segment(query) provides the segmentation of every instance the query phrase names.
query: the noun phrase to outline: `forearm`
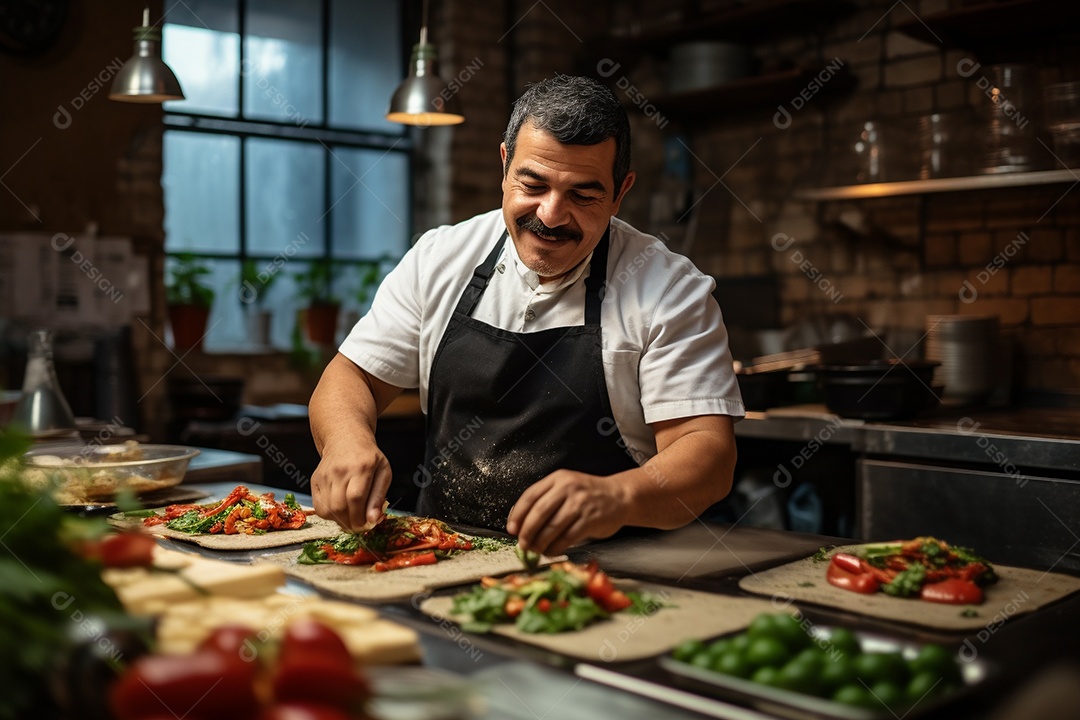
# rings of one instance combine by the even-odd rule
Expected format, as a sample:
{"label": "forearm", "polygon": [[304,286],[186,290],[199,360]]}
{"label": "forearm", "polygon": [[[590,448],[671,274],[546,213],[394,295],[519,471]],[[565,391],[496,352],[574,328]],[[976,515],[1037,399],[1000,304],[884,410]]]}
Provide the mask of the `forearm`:
{"label": "forearm", "polygon": [[713,504],[724,498],[731,489],[736,453],[730,418],[695,418],[696,427],[674,439],[641,467],[611,477],[612,482],[622,483],[625,499],[625,525],[670,529],[684,526]]}
{"label": "forearm", "polygon": [[373,442],[379,409],[373,389],[365,373],[348,359],[339,354],[330,361],[309,401],[309,413],[311,428],[317,450],[321,455],[327,446],[342,443],[354,443],[360,439],[369,439]]}

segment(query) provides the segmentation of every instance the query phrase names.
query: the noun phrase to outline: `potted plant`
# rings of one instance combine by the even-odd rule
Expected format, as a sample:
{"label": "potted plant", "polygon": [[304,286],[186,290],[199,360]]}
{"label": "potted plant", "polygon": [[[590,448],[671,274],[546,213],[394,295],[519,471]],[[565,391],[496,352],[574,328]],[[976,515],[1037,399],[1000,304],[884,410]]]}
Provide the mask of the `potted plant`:
{"label": "potted plant", "polygon": [[193,349],[201,350],[211,307],[216,293],[205,281],[212,271],[206,264],[191,253],[182,253],[168,258],[168,279],[166,285],[166,303],[175,349],[185,351]]}
{"label": "potted plant", "polygon": [[297,295],[307,303],[301,311],[301,319],[307,338],[314,343],[322,345],[334,345],[341,304],[340,300],[332,294],[334,271],[333,262],[325,258],[310,262],[306,270],[294,275],[297,286]]}
{"label": "potted plant", "polygon": [[241,282],[239,296],[246,310],[248,337],[255,346],[264,347],[270,345],[271,313],[266,307],[265,302],[271,288],[281,275],[277,272],[270,272],[265,269],[260,269],[255,260],[245,259],[241,266]]}

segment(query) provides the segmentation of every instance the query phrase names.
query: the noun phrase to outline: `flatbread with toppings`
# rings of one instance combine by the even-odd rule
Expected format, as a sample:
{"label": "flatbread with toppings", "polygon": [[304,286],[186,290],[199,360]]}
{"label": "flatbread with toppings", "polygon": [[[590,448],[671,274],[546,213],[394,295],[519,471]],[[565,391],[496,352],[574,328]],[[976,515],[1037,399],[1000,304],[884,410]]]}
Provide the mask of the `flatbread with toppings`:
{"label": "flatbread with toppings", "polygon": [[313,516],[296,502],[291,493],[286,495],[283,501],[277,501],[272,492],[256,495],[243,485],[235,487],[222,501],[200,504],[175,504],[159,509],[129,513],[117,513],[110,517],[110,522],[121,527],[142,526],[156,535],[191,542],[210,549],[233,550],[256,550],[291,545],[340,532],[340,527],[334,522]]}
{"label": "flatbread with toppings", "polygon": [[341,533],[335,537],[319,539],[306,544],[296,562],[303,564],[371,565],[374,570],[379,572],[423,565],[432,565],[455,554],[474,550],[472,539],[455,532],[443,522],[431,518],[386,516],[371,529],[358,533]]}

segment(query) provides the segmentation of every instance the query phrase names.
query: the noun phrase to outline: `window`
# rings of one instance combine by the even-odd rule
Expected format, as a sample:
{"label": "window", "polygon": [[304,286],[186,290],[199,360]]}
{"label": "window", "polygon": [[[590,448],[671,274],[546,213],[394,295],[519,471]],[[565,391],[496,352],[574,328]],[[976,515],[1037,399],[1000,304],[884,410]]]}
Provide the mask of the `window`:
{"label": "window", "polygon": [[245,265],[274,278],[259,306],[273,312],[270,345],[284,350],[293,344],[298,312],[307,302],[298,296],[297,275],[328,261],[334,269],[332,294],[343,303],[339,329],[345,329],[370,302],[372,276],[380,277],[402,257],[410,241],[410,142],[402,127],[383,118],[388,101],[404,72],[400,4],[376,0],[187,0],[170,7],[163,26],[163,57],[180,79],[187,100],[166,103],[163,167],[166,256],[191,253],[208,265],[217,292],[204,345],[211,352],[251,346],[247,320],[256,308],[243,288],[241,270]]}

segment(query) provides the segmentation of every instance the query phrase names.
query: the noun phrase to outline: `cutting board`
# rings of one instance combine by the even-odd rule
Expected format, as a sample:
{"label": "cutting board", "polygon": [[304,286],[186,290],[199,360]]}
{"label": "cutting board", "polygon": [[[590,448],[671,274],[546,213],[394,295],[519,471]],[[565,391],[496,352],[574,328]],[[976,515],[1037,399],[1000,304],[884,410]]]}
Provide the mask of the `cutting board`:
{"label": "cutting board", "polygon": [[[893,597],[880,592],[873,595],[861,595],[829,585],[825,577],[828,563],[810,557],[742,578],[739,583],[741,588],[749,592],[816,604],[877,618],[946,631],[978,630],[1018,614],[1029,613],[1080,590],[1080,578],[1042,571],[994,565],[1000,581],[985,588],[985,603],[974,607],[976,615],[968,617],[963,614],[967,606],[948,605]],[[838,547],[829,553],[858,551],[860,545]]]}
{"label": "cutting board", "polygon": [[[760,613],[778,612],[770,601],[760,599],[724,596],[676,587],[616,580],[616,586],[649,592],[661,598],[666,606],[647,616],[621,613],[590,625],[580,631],[551,634],[533,634],[521,632],[511,624],[494,627],[493,633],[561,654],[587,661],[608,663],[639,660],[667,652],[686,639],[706,639],[743,629]],[[437,621],[461,622],[462,618],[451,614],[453,599],[450,595],[429,598],[420,604],[420,610]]]}
{"label": "cutting board", "polygon": [[141,518],[127,518],[121,512],[108,517],[109,523],[122,528],[139,528],[159,536],[191,543],[210,549],[243,551],[276,548],[335,536],[343,531],[336,522],[313,515],[309,515],[305,526],[295,530],[278,530],[259,535],[237,534],[233,535],[215,534],[194,534],[181,532],[159,525],[148,527],[144,526]]}
{"label": "cutting board", "polygon": [[[475,550],[461,553],[432,565],[410,567],[384,572],[376,572],[369,566],[355,566],[332,564],[308,565],[296,563],[299,552],[295,550],[259,556],[254,562],[258,565],[270,565],[318,589],[343,597],[368,602],[385,602],[406,600],[439,588],[474,582],[485,576],[505,574],[522,570],[522,563],[517,557],[513,546],[495,550]],[[565,556],[551,558],[544,556],[541,565],[566,560]]]}
{"label": "cutting board", "polygon": [[203,558],[192,554],[157,547],[154,551],[154,568],[107,568],[102,571],[102,579],[112,587],[126,609],[133,614],[156,614],[171,604],[211,595],[221,595],[245,598],[260,597],[273,592],[286,581],[285,574],[280,568],[269,566],[252,566]]}
{"label": "cutting board", "polygon": [[645,576],[677,583],[686,578],[739,574],[803,557],[815,552],[821,547],[821,539],[793,533],[777,533],[771,530],[725,525],[705,525],[699,521],[672,531],[649,531],[636,529],[608,541],[598,542],[573,551],[573,559],[579,563],[595,559],[605,571],[616,575]]}

